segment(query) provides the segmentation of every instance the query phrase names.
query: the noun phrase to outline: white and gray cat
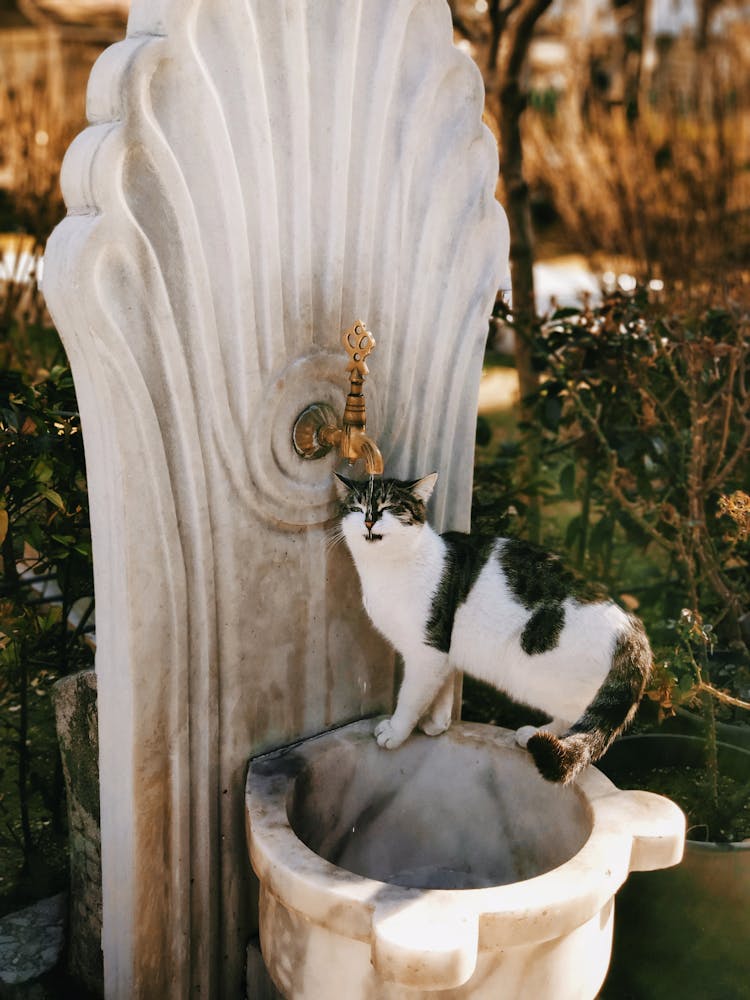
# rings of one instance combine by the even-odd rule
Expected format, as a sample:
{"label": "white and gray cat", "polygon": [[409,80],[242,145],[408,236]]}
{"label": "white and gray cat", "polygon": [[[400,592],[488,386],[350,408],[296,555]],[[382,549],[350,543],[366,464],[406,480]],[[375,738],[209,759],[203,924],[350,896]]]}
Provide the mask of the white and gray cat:
{"label": "white and gray cat", "polygon": [[634,715],[651,668],[651,649],[640,621],[609,600],[584,593],[556,557],[523,541],[506,538],[484,540],[453,533],[438,535],[426,521],[425,509],[438,475],[433,474],[412,482],[375,478],[356,483],[337,475],[341,510],[340,530],[351,552],[360,577],[365,607],[373,623],[403,657],[404,673],[394,714],[377,725],[375,733],[379,745],[392,750],[404,742],[417,725],[430,736],[446,731],[451,721],[454,671],[465,672],[552,716],[552,722],[540,729],[528,726],[517,731],[517,741],[530,751],[542,776],[565,784],[602,755]]}

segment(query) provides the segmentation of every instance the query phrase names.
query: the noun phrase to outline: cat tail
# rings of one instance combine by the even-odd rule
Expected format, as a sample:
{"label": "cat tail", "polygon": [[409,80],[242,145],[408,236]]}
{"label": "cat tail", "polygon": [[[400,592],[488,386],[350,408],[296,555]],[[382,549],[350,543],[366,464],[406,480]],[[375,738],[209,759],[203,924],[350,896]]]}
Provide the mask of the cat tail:
{"label": "cat tail", "polygon": [[644,691],[651,670],[652,654],[642,623],[633,616],[628,616],[628,624],[616,639],[610,670],[594,699],[577,721],[560,737],[542,730],[529,739],[527,746],[541,775],[550,781],[566,784],[572,781],[587,765],[596,761],[604,754],[614,740],[632,720]]}

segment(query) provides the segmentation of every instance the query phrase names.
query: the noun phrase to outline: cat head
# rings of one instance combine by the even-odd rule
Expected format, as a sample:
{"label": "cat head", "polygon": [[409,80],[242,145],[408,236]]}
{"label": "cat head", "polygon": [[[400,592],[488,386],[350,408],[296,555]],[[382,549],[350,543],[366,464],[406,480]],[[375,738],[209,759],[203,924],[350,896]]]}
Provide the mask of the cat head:
{"label": "cat head", "polygon": [[417,480],[403,481],[376,477],[360,482],[352,481],[336,473],[336,484],[341,506],[341,530],[352,552],[365,551],[397,551],[409,546],[417,539],[426,518],[426,505],[433,491],[437,478],[436,472]]}

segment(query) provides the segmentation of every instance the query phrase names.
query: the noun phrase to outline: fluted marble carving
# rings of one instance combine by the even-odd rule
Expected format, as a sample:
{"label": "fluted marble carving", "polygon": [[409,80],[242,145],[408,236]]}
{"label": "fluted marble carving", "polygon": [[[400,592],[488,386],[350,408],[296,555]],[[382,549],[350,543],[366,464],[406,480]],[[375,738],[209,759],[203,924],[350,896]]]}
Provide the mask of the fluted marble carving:
{"label": "fluted marble carving", "polygon": [[255,921],[242,826],[243,775],[248,756],[386,707],[392,696],[392,659],[361,613],[358,584],[343,550],[328,548],[334,458],[305,463],[294,453],[290,429],[307,403],[328,402],[341,412],[347,385],[338,337],[359,316],[379,339],[368,383],[368,429],[380,446],[390,475],[440,471],[442,488],[434,514],[438,526],[464,529],[468,523],[476,398],[488,315],[507,268],[507,226],[493,195],[498,162],[493,140],[481,122],[481,78],[469,60],[453,47],[449,11],[443,0],[288,0],[134,0],[126,39],[101,55],[87,91],[90,127],[75,140],[65,159],[61,181],[69,214],[49,239],[44,290],[73,365],[84,427],[94,538],[100,723],[105,976],[108,998],[240,995],[246,941]]}

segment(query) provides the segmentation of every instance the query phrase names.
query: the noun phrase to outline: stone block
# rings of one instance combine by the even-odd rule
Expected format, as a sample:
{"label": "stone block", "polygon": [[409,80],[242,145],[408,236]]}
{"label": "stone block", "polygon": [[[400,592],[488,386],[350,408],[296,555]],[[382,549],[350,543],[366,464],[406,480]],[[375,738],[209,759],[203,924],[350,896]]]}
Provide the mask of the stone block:
{"label": "stone block", "polygon": [[96,674],[92,669],[61,679],[55,686],[54,694],[57,730],[66,788],[69,829],[70,883],[68,972],[94,996],[103,996],[101,839],[100,832],[97,693]]}
{"label": "stone block", "polygon": [[36,981],[55,966],[59,960],[63,949],[66,917],[66,894],[58,894],[4,917],[0,921],[0,998],[31,997],[37,990]]}

